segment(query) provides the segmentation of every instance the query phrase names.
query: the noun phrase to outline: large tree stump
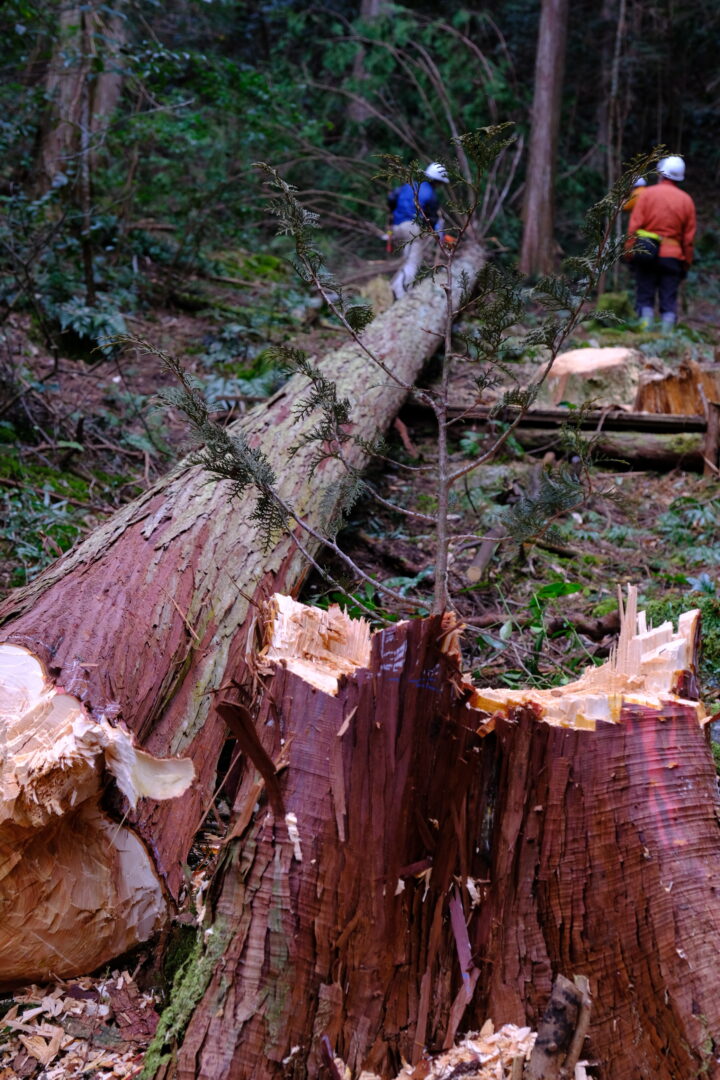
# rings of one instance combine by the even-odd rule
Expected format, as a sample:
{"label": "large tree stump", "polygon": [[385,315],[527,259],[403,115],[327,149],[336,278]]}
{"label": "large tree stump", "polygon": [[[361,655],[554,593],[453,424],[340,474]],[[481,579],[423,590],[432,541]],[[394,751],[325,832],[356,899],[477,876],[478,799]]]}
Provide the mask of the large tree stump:
{"label": "large tree stump", "polygon": [[[214,708],[214,693],[231,678],[242,678],[245,651],[252,651],[257,604],[278,588],[290,591],[298,585],[308,566],[289,536],[284,536],[266,553],[249,522],[253,498],[230,501],[225,484],[209,484],[203,471],[184,462],[139,499],[128,505],[26,587],[11,594],[0,607],[3,639],[26,648],[45,665],[54,682],[76,697],[94,718],[111,717],[134,734],[137,743],[158,756],[184,756],[194,762],[196,781],[167,813],[167,805],[144,797],[126,819],[145,842],[165,886],[175,897],[183,880],[182,867],[197,827],[211,804],[219,755],[228,735],[225,721]],[[270,456],[277,469],[280,493],[320,529],[328,511],[318,494],[340,477],[337,462],[327,460],[311,478],[309,464],[314,448],[305,447],[288,463],[287,451],[315,421],[295,422],[294,408],[306,392],[307,380],[296,376],[271,400],[235,425]],[[403,383],[412,383],[442,337],[447,300],[441,284],[428,279],[368,328],[364,339]],[[340,394],[352,398],[353,432],[367,439],[388,427],[406,393],[373,366],[359,347],[350,343],[321,362],[336,380]],[[474,278],[483,260],[480,249],[469,245],[455,260],[456,273]],[[347,444],[347,457],[356,467],[364,465],[366,454],[358,445]],[[119,804],[118,820],[129,807]]]}
{"label": "large tree stump", "polygon": [[[456,941],[467,940],[462,905],[457,929],[447,920],[448,889],[479,866],[468,803],[482,776],[478,737],[466,709],[458,707],[459,676],[455,619],[437,617],[396,627],[364,640],[337,609],[329,615],[275,598],[272,643],[260,657],[269,676],[253,726],[261,744],[234,800],[236,822],[221,873],[214,929],[227,943],[178,1052],[178,1078],[317,1076],[323,1035],[337,1048],[353,1070],[369,1068],[384,1072],[406,1060],[418,1060],[425,1044],[443,1045],[449,1025],[458,1028],[475,968],[460,976]],[[262,781],[263,760],[275,763],[273,787]],[[246,707],[236,704],[236,723],[250,723]],[[296,635],[285,631],[293,620],[302,632]]]}
{"label": "large tree stump", "polygon": [[676,369],[662,372],[644,372],[640,378],[634,407],[636,411],[653,413],[687,415],[704,415],[708,402],[720,401],[720,373],[714,364],[700,364],[690,359],[684,359]]}
{"label": "large tree stump", "polygon": [[168,1072],[186,1080],[316,1076],[324,1037],[354,1071],[366,1068],[390,1078],[402,1058],[411,1062],[450,1043],[459,1027],[478,1028],[485,1019],[538,1026],[556,975],[587,977],[593,1002],[588,1053],[613,1080],[674,1080],[698,1074],[717,1075],[720,987],[716,956],[720,917],[716,894],[720,871],[717,787],[694,676],[697,612],[682,617],[676,633],[669,624],[648,632],[631,598],[617,656],[569,686],[547,691],[474,690],[461,675],[457,627],[451,616],[398,625],[373,636],[368,660],[362,633],[340,618],[277,603],[260,669],[266,681],[258,701],[236,699],[222,707],[243,732],[250,759],[234,803],[235,823],[213,890],[213,931],[224,943]]}

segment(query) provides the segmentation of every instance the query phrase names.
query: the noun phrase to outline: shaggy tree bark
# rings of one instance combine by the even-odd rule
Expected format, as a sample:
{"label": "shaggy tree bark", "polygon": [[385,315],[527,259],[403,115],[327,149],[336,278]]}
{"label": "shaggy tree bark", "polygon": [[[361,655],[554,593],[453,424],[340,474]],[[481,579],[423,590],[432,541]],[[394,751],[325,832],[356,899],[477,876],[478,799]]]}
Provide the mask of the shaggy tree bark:
{"label": "shaggy tree bark", "polygon": [[[144,839],[171,895],[176,896],[183,881],[182,867],[195,831],[212,803],[219,754],[228,736],[225,721],[214,708],[215,692],[232,680],[244,678],[246,652],[252,651],[257,604],[277,588],[293,590],[305,574],[308,565],[289,536],[281,536],[271,550],[265,553],[249,520],[254,498],[230,501],[224,484],[213,483],[197,468],[184,463],[136,501],[127,506],[25,588],[10,595],[0,607],[1,639],[23,646],[45,663],[55,683],[82,702],[96,719],[111,716],[131,730],[138,744],[156,755],[189,757],[195,765],[196,781],[167,814],[167,805],[145,798],[126,819]],[[293,411],[307,389],[306,379],[295,377],[269,402],[239,423],[251,442],[269,455],[277,468],[279,492],[320,529],[328,510],[319,494],[340,477],[340,465],[330,459],[312,477],[308,466],[315,447],[305,447],[288,463],[287,450],[315,423],[312,416],[296,423]],[[446,293],[429,279],[369,327],[364,339],[403,383],[413,381],[442,338]],[[390,424],[406,393],[375,367],[353,343],[327,357],[323,366],[337,381],[339,393],[353,400],[353,431],[367,439]],[[483,261],[480,250],[470,246],[456,260],[456,271],[475,275]],[[365,451],[348,443],[347,456],[356,467],[366,462]]]}
{"label": "shaggy tree bark", "polygon": [[[250,698],[225,707],[256,739],[234,806],[235,818],[220,873],[212,936],[223,938],[222,954],[179,1050],[176,1076],[186,1079],[269,1077],[318,1075],[323,1035],[341,1052],[356,1076],[362,1067],[386,1074],[404,1059],[418,1062],[425,1045],[451,1044],[478,975],[470,956],[462,898],[455,892],[456,919],[448,921],[448,891],[457,880],[480,876],[473,817],[483,766],[471,711],[457,706],[460,678],[456,619],[442,616],[399,625],[370,639],[336,609],[330,615],[275,597],[271,642],[260,656],[259,671],[271,674],[254,717]],[[467,968],[460,978],[456,950]]]}
{"label": "shaggy tree bark", "polygon": [[[412,1062],[451,1043],[460,1025],[478,1028],[485,1021],[539,1024],[556,973],[587,979],[593,1006],[586,1052],[617,1080],[717,1074],[720,986],[715,953],[720,924],[715,888],[720,870],[717,785],[696,693],[697,612],[682,616],[677,634],[669,624],[648,633],[631,597],[617,656],[569,686],[547,691],[474,690],[461,675],[457,625],[450,615],[397,625],[367,640],[344,619],[278,600],[256,675],[268,678],[258,699],[233,697],[224,708],[243,735],[249,758],[234,804],[235,822],[213,890],[213,928],[208,940],[216,958],[204,967],[207,984],[177,1052],[152,1073],[190,1080],[232,1080],[317,1075],[323,1044],[335,1050],[356,1074],[363,1068],[389,1078],[403,1058]],[[155,1053],[182,1033],[177,1023],[162,1030]],[[196,967],[189,983],[196,995],[204,988]]]}
{"label": "shaggy tree bark", "polygon": [[546,692],[477,691],[473,705],[496,708],[496,779],[490,892],[472,936],[474,948],[489,961],[480,1001],[501,1022],[527,1017],[533,1023],[543,1009],[555,971],[587,975],[594,1000],[590,1031],[591,1056],[600,1060],[615,1080],[652,1076],[661,1080],[702,1074],[717,1075],[720,997],[715,945],[720,924],[715,882],[720,869],[717,781],[703,726],[706,716],[697,701],[696,657],[699,613],[684,614],[674,637],[668,624],[647,632],[643,615],[636,616],[640,632],[633,638],[629,632],[636,622],[635,598],[632,591],[616,657],[601,669],[589,669],[581,683]]}

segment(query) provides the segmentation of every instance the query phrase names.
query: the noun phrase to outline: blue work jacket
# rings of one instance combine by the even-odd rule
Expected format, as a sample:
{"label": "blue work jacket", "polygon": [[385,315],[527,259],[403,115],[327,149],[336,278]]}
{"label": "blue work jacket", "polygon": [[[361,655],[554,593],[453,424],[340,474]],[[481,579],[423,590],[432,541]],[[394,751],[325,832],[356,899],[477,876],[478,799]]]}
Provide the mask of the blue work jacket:
{"label": "blue work jacket", "polygon": [[[438,228],[439,203],[432,185],[427,181],[422,181],[419,185],[415,183],[407,183],[397,188],[388,195],[388,205],[392,213],[392,225],[398,225],[407,221],[425,218],[434,228]],[[418,203],[422,211],[422,215],[418,215],[416,200],[416,192]]]}

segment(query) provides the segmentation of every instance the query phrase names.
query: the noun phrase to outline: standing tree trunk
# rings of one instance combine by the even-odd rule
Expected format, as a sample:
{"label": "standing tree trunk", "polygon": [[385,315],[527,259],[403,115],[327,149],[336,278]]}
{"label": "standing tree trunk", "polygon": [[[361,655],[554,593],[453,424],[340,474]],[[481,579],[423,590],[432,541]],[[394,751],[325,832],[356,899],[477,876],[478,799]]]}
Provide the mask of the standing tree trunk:
{"label": "standing tree trunk", "polygon": [[46,190],[60,172],[90,170],[97,153],[99,139],[113,115],[122,93],[123,79],[121,50],[127,35],[127,20],[121,16],[125,0],[120,0],[111,13],[97,11],[93,6],[70,6],[60,9],[56,44],[45,79],[45,93],[48,100],[48,111],[40,137],[39,168],[42,189]]}
{"label": "standing tree trunk", "polygon": [[[218,758],[228,735],[225,722],[214,707],[216,692],[231,680],[242,679],[246,653],[252,650],[257,604],[277,588],[292,590],[298,586],[308,566],[290,536],[281,536],[269,552],[258,541],[250,517],[255,499],[231,500],[223,483],[208,484],[206,474],[185,462],[136,501],[124,508],[29,585],[11,594],[0,607],[2,639],[26,648],[46,665],[54,682],[76,697],[97,718],[112,716],[131,731],[140,745],[160,757],[183,756],[193,760],[197,780],[168,814],[167,805],[145,797],[127,819],[145,841],[170,894],[177,897],[189,846],[212,801]],[[238,423],[252,444],[268,453],[278,473],[278,492],[320,530],[330,507],[323,504],[319,489],[330,489],[342,474],[338,462],[329,459],[311,476],[314,445],[304,446],[290,463],[286,453],[316,422],[312,415],[297,423],[294,410],[307,391],[307,381],[298,375],[269,402]],[[445,290],[429,278],[369,327],[363,338],[403,383],[413,383],[441,337],[445,316]],[[358,346],[351,344],[327,357],[321,364],[337,381],[339,396],[353,399],[353,433],[367,440],[389,426],[406,393],[373,366]],[[470,245],[455,261],[456,272],[475,277],[482,262],[482,251]],[[346,447],[349,463],[361,468],[367,452],[354,442]]]}
{"label": "standing tree trunk", "polygon": [[[147,1074],[191,1080],[254,1080],[318,1074],[323,1043],[329,1043],[357,1075],[362,1068],[390,1078],[402,1059],[417,1065],[424,1051],[451,1045],[459,1027],[478,1028],[485,1021],[538,1024],[557,974],[587,978],[593,1003],[587,1052],[613,1080],[717,1075],[720,987],[716,953],[720,922],[715,888],[720,872],[717,784],[696,693],[697,612],[682,616],[677,634],[668,623],[648,633],[631,597],[616,657],[567,687],[546,691],[474,690],[461,674],[457,623],[448,615],[398,625],[371,638],[339,613],[316,612],[278,597],[271,608],[271,627],[254,669],[260,699],[235,694],[220,708],[241,734],[246,757],[223,861],[211,890],[213,922],[205,957],[190,973],[173,1010],[146,1064]],[[182,1044],[171,1053],[195,1002]]]}
{"label": "standing tree trunk", "polygon": [[[371,152],[365,127],[372,115],[371,111],[361,98],[352,98],[348,106],[348,119],[358,125],[361,130],[359,152],[359,156],[365,157]],[[360,13],[361,22],[367,23],[381,16],[386,8],[386,0],[361,0]],[[367,73],[365,67],[365,59],[366,51],[364,45],[359,45],[353,61],[352,72],[353,80],[357,83],[363,83],[367,78]],[[361,94],[361,88],[356,85],[355,92]]]}
{"label": "standing tree trunk", "polygon": [[76,203],[79,211],[79,236],[82,255],[86,305],[94,306],[96,297],[92,236],[92,172],[98,157],[100,143],[119,101],[123,83],[121,48],[126,39],[126,20],[121,16],[125,0],[121,0],[112,12],[97,10],[92,3],[87,6],[71,6],[60,11],[57,41],[45,80],[48,111],[40,138],[39,166],[40,188],[46,190],[54,184],[59,176],[69,174],[73,178]]}
{"label": "standing tree trunk", "polygon": [[519,266],[521,272],[527,276],[553,272],[556,264],[554,226],[555,175],[567,33],[568,0],[543,0],[541,11],[537,50],[529,152],[523,209],[523,234]]}

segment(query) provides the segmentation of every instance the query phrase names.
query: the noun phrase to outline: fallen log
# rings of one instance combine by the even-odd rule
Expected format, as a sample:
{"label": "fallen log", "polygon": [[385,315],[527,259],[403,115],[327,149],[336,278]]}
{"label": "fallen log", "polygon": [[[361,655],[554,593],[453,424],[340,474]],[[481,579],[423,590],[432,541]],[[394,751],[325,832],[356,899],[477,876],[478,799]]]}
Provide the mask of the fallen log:
{"label": "fallen log", "polygon": [[[207,484],[207,475],[185,461],[145,494],[119,512],[27,586],[11,594],[0,607],[3,640],[25,648],[46,669],[53,683],[74,695],[89,715],[125,725],[139,746],[160,757],[182,756],[194,763],[195,779],[186,794],[167,805],[145,796],[134,810],[119,794],[111,810],[146,844],[157,874],[172,898],[183,883],[182,867],[197,827],[211,806],[220,751],[229,736],[225,720],[214,707],[216,692],[232,679],[242,683],[247,675],[246,652],[251,651],[257,606],[276,589],[293,590],[306,572],[306,562],[289,536],[282,536],[268,553],[257,540],[250,518],[254,498],[230,501],[225,484]],[[330,459],[311,477],[312,445],[303,447],[288,466],[287,452],[315,422],[312,416],[296,423],[295,408],[306,393],[307,380],[295,376],[269,403],[247,415],[229,430],[245,432],[252,446],[265,450],[277,470],[279,493],[320,529],[329,510],[318,496],[318,488],[330,488],[340,475],[338,463]],[[402,383],[412,383],[442,338],[447,300],[442,285],[428,279],[368,328],[364,339]],[[366,439],[389,426],[406,393],[374,366],[356,344],[349,344],[323,361],[337,382],[339,394],[352,400],[353,432]],[[482,250],[470,245],[456,257],[455,272],[473,278],[482,263]],[[346,456],[357,468],[365,464],[365,450],[350,442]],[[78,965],[57,959],[55,974],[77,973]],[[12,978],[23,979],[22,971],[12,968]],[[117,919],[123,918],[122,904],[116,904]],[[80,970],[94,966],[87,957]]]}
{"label": "fallen log", "polygon": [[[704,433],[707,428],[706,421],[691,416],[687,431],[679,424],[674,434],[667,434],[662,431],[655,434],[648,433],[644,425],[642,433],[628,430],[625,424],[613,423],[614,431],[601,429],[593,438],[593,458],[596,463],[614,468],[623,463],[633,465],[638,469],[660,470],[681,469],[690,472],[704,472],[706,459],[716,465],[717,453]],[[549,423],[544,427],[533,428],[534,415],[531,410],[516,427],[512,435],[522,448],[543,454],[552,449],[556,455],[562,449],[559,431],[560,424],[569,420],[558,420],[554,431]],[[463,430],[458,426],[456,434]]]}
{"label": "fallen log", "polygon": [[[607,459],[610,464],[624,461],[642,468],[670,469],[674,468],[715,473],[718,468],[718,450],[720,423],[718,416],[719,407],[712,402],[707,402],[707,415],[668,415],[595,409],[574,413],[565,408],[528,410],[517,422],[512,434],[519,444],[529,450],[558,451],[560,428],[568,425],[594,434],[595,455],[598,460]],[[517,421],[517,410],[493,411],[490,407],[476,406],[471,408],[454,407],[447,410],[456,436],[468,429],[476,431],[479,425],[486,426],[490,439],[497,423],[503,424]],[[403,409],[407,424],[431,425],[432,411],[414,402]]]}
{"label": "fallen log", "polygon": [[[164,1027],[153,1052],[167,1054],[156,1075],[198,1080],[316,1075],[326,1044],[353,1070],[393,1076],[401,1060],[417,1064],[425,1052],[450,1047],[459,1029],[478,1029],[485,1020],[537,1027],[549,999],[555,973],[573,976],[592,996],[588,1054],[615,1080],[717,1074],[720,985],[715,953],[720,921],[715,889],[720,870],[717,785],[695,673],[699,613],[682,615],[677,633],[670,624],[648,631],[631,589],[617,654],[574,684],[546,691],[473,688],[461,674],[457,623],[450,615],[397,625],[371,637],[339,612],[317,612],[276,597],[258,664],[259,698],[229,701],[247,724],[252,709],[259,744],[239,786],[225,859],[213,887],[213,949],[221,951],[187,1026]],[[582,1024],[576,1039],[563,1048],[562,1068],[582,1050]],[[198,968],[188,984],[198,994]]]}
{"label": "fallen log", "polygon": [[[533,409],[527,411],[519,420],[518,427],[552,430],[564,425],[570,425],[583,431],[648,433],[669,435],[706,432],[707,418],[702,414],[665,415],[648,412],[634,412],[612,409],[588,409],[574,412],[566,408],[544,409]],[[458,426],[476,421],[484,423],[506,423],[516,421],[517,409],[495,410],[488,407],[477,406],[472,408],[452,407],[448,409],[448,416],[458,422]],[[414,404],[403,409],[406,414],[424,413],[427,418],[429,411],[420,405]]]}
{"label": "fallen log", "polygon": [[[601,431],[592,441],[592,458],[595,464],[615,469],[627,465],[639,469],[665,471],[678,468],[687,471],[703,472],[704,466],[705,436],[693,432],[673,434],[637,434],[629,431],[612,433]],[[563,452],[559,436],[546,431],[529,428],[518,428],[514,433],[519,444],[526,450],[539,452],[551,449],[557,454]]]}

